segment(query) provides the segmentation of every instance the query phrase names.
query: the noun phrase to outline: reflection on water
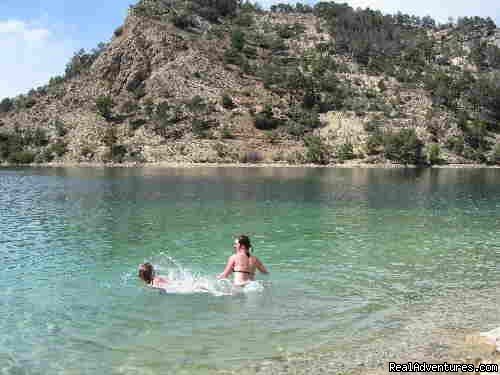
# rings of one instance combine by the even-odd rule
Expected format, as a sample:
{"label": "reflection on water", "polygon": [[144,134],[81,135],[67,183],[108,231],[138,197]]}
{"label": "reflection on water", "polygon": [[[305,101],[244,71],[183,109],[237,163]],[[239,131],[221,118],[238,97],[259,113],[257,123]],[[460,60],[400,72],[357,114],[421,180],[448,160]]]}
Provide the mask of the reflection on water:
{"label": "reflection on water", "polygon": [[[13,168],[0,170],[0,258],[6,272],[0,274],[0,304],[7,307],[0,322],[0,368],[5,372],[49,373],[70,372],[90,374],[96,371],[162,373],[162,369],[203,373],[209,369],[235,367],[244,359],[257,360],[281,354],[299,352],[318,347],[339,353],[338,368],[348,367],[346,349],[355,347],[358,359],[373,357],[373,343],[389,352],[394,340],[413,321],[415,341],[426,334],[431,324],[420,319],[424,310],[434,326],[453,325],[470,327],[481,322],[474,314],[475,305],[483,302],[481,292],[496,289],[500,280],[499,260],[500,169],[423,169],[201,168],[131,168],[127,169],[87,168]],[[217,293],[215,277],[231,253],[234,235],[249,233],[255,246],[254,251],[271,270],[271,276],[259,278],[263,289],[255,293]],[[137,264],[152,260],[163,273],[181,282],[176,293],[161,294],[143,287],[136,278]],[[467,310],[452,304],[444,315],[443,308],[458,298],[469,296]],[[213,293],[200,293],[192,286],[199,280],[215,289]]]}

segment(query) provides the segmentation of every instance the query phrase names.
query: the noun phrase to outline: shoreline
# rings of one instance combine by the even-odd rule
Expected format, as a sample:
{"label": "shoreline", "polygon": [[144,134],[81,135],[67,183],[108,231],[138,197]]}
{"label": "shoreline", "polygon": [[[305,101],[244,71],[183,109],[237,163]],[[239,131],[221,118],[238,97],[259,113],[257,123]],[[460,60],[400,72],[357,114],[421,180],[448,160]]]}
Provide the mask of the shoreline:
{"label": "shoreline", "polygon": [[37,168],[94,168],[98,169],[103,168],[315,168],[338,169],[358,168],[363,169],[500,169],[500,165],[474,164],[452,164],[425,166],[408,165],[391,163],[374,163],[352,162],[346,162],[339,164],[329,164],[323,165],[308,163],[310,164],[268,163],[202,163],[176,162],[120,163],[80,162],[52,162],[48,163],[15,164],[9,163],[0,163],[0,168],[24,167]]}

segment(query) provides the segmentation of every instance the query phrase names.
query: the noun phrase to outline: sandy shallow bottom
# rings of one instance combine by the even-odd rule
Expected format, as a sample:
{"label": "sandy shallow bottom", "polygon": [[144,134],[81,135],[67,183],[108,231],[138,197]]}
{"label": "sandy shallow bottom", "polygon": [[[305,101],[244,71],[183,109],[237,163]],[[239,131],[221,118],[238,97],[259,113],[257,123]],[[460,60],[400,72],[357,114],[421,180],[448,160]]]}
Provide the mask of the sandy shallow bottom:
{"label": "sandy shallow bottom", "polygon": [[441,363],[500,364],[500,353],[493,342],[479,334],[500,327],[500,313],[498,309],[500,298],[498,290],[480,290],[474,293],[468,293],[466,298],[459,292],[447,297],[445,301],[437,301],[430,310],[427,305],[408,306],[397,312],[398,316],[408,317],[400,327],[382,332],[373,337],[362,337],[352,338],[348,344],[324,346],[302,353],[287,353],[255,363],[245,363],[240,369],[216,371],[213,373],[224,374],[334,374],[339,373],[357,375],[361,374],[376,375],[389,374],[389,362],[403,363],[412,362]]}

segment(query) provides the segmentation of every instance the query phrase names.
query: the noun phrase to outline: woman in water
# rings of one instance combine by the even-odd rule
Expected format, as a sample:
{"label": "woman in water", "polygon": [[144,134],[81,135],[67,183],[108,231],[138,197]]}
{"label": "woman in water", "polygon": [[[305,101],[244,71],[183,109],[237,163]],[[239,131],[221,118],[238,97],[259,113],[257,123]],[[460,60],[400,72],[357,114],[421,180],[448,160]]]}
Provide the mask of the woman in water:
{"label": "woman in water", "polygon": [[163,277],[155,276],[155,272],[153,266],[149,263],[144,263],[139,266],[138,273],[139,278],[146,282],[148,286],[155,288],[165,288],[169,282],[169,280]]}
{"label": "woman in water", "polygon": [[233,282],[235,286],[244,286],[255,278],[256,269],[265,274],[269,274],[266,268],[257,257],[251,255],[250,251],[251,245],[249,237],[244,235],[242,235],[235,239],[234,245],[235,253],[228,258],[227,264],[223,272],[216,277],[219,279],[227,278],[233,271],[235,274]]}

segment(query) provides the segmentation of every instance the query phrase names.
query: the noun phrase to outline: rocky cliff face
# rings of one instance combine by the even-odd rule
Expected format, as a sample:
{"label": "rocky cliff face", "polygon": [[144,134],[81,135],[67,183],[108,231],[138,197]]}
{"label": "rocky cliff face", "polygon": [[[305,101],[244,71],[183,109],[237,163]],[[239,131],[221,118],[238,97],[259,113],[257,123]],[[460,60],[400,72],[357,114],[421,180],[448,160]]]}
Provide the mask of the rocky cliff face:
{"label": "rocky cliff face", "polygon": [[[255,61],[253,71],[247,72],[241,67],[225,62],[225,55],[231,47],[230,27],[225,23],[213,24],[205,22],[196,30],[186,31],[164,21],[131,14],[88,70],[40,93],[31,93],[33,101],[29,107],[0,114],[0,131],[9,132],[30,128],[46,129],[50,141],[42,153],[48,159],[65,161],[130,162],[182,161],[189,162],[267,161],[304,162],[306,150],[302,137],[292,137],[277,130],[272,132],[257,129],[254,125],[254,115],[270,105],[276,118],[285,120],[291,104],[289,94],[266,87],[255,72],[269,61],[270,52],[256,45],[253,52]],[[420,87],[408,88],[393,78],[367,74],[347,56],[337,56],[336,61],[344,66],[344,71],[336,73],[337,78],[353,87],[350,95],[363,95],[368,92],[379,96],[381,103],[390,109],[369,112],[340,110],[321,114],[322,128],[312,131],[329,146],[333,161],[336,147],[346,143],[353,144],[354,156],[370,161],[365,147],[370,131],[367,125],[382,116],[385,129],[415,128],[421,140],[437,142],[428,125],[433,122],[442,142],[458,131],[446,112],[433,111],[430,93]],[[285,14],[259,13],[254,15],[255,29],[263,35],[278,25],[302,25],[303,31],[298,37],[284,39],[290,59],[334,41],[321,25],[321,20],[311,14]],[[109,115],[105,115],[97,104],[97,98],[110,98]],[[450,152],[444,152],[444,158],[453,163],[466,160]],[[491,37],[494,43],[500,43],[499,30]],[[64,150],[56,153],[51,147],[55,142]],[[223,103],[224,94],[231,99],[232,103]],[[385,88],[379,87],[382,80]]]}

